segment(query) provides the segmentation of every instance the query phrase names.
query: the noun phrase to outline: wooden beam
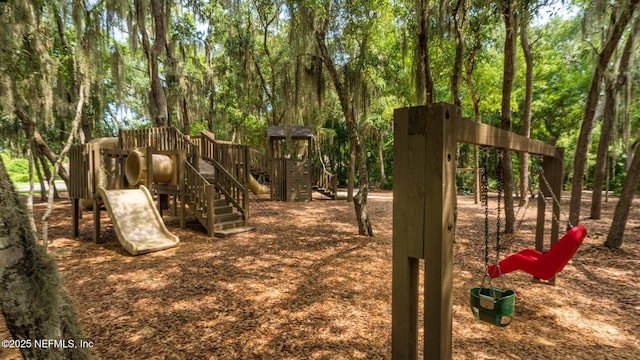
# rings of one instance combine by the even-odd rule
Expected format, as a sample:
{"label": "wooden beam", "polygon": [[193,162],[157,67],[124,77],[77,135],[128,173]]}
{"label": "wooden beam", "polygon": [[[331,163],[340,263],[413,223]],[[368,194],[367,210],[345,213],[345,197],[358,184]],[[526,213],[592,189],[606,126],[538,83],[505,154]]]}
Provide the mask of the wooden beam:
{"label": "wooden beam", "polygon": [[487,146],[504,149],[543,155],[554,157],[556,153],[555,147],[526,137],[485,124],[474,122],[461,116],[457,107],[451,104],[441,103],[433,105],[443,109],[445,118],[450,122],[448,131],[453,132],[453,136],[457,142]]}

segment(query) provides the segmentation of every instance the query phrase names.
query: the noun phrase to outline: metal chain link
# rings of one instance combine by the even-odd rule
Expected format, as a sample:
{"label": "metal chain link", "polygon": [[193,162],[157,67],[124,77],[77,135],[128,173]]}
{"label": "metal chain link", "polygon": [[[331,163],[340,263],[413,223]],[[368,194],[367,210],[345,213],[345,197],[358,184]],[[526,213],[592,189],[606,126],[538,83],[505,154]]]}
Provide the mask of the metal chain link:
{"label": "metal chain link", "polygon": [[[554,202],[559,209],[561,216],[563,212],[561,204],[559,200],[556,196],[553,190],[544,173],[544,170],[541,163],[539,169],[539,174],[548,190],[551,195]],[[560,226],[560,220],[552,209],[553,220]],[[540,195],[546,207],[546,197],[543,191],[540,191]],[[574,226],[569,220],[567,220],[570,229]]]}
{"label": "metal chain link", "polygon": [[497,204],[496,239],[496,264],[500,258],[499,253],[500,255],[501,223],[501,200],[504,189],[503,172],[503,151],[498,149],[498,164],[497,169],[498,187]]}

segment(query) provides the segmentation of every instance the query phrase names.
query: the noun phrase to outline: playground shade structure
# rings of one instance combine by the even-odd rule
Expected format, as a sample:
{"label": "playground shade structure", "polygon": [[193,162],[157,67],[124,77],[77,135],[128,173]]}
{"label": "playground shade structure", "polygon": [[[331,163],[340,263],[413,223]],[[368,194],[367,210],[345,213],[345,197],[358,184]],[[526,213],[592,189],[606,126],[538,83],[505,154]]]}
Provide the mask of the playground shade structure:
{"label": "playground shade structure", "polygon": [[99,189],[99,195],[103,200],[111,219],[120,244],[126,250],[133,255],[137,255],[171,248],[179,245],[179,238],[175,235],[168,231],[155,205],[149,190],[141,185],[138,189],[127,189],[111,190]]}

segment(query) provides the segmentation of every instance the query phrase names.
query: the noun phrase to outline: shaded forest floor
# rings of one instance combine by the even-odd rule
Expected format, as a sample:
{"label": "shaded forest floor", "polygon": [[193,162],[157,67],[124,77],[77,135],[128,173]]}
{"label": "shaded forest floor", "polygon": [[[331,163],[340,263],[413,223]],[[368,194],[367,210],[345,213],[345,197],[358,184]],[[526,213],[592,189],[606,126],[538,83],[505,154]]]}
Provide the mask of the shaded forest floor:
{"label": "shaded forest floor", "polygon": [[[64,276],[64,283],[75,300],[86,340],[94,342],[93,354],[98,359],[391,359],[392,193],[372,192],[370,200],[370,211],[376,237],[358,236],[352,203],[317,199],[310,203],[276,203],[253,197],[251,222],[257,230],[225,239],[208,238],[194,216],[189,216],[186,230],[179,229],[178,219],[165,212],[168,228],[182,239],[178,248],[135,257],[129,255],[120,247],[107,213],[103,212],[102,244],[93,244],[91,214],[86,212],[81,222],[81,241],[71,239],[71,208],[69,200],[58,202],[50,222],[51,250]],[[454,256],[453,347],[454,359],[636,359],[640,351],[640,265],[640,201],[636,201],[626,231],[625,243],[620,251],[603,247],[616,199],[603,205],[603,220],[583,220],[590,234],[582,247],[560,275],[555,286],[535,282],[525,273],[517,272],[506,275],[507,284],[517,292],[515,320],[503,330],[475,320],[469,309],[468,291],[481,282],[484,256],[483,209],[469,197],[459,197],[459,217]],[[503,238],[504,255],[534,246],[535,200],[523,216],[520,212],[517,235]],[[582,214],[587,214],[590,205],[585,193]],[[43,211],[45,204],[37,204],[37,211]]]}

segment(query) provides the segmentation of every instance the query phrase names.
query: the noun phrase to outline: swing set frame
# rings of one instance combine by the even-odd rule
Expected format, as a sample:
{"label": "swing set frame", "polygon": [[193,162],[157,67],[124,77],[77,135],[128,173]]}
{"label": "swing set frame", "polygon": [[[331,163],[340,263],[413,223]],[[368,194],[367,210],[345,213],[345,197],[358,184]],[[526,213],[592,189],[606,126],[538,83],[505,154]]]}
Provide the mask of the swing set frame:
{"label": "swing set frame", "polygon": [[[539,188],[545,197],[552,196],[560,197],[562,187],[564,150],[517,134],[463,118],[459,108],[451,104],[439,103],[424,106],[396,109],[394,113],[394,173],[392,309],[392,359],[417,359],[418,329],[419,260],[424,259],[424,331],[423,338],[425,359],[452,359],[453,244],[455,236],[454,214],[456,203],[455,183],[457,143],[465,143],[541,155],[543,159],[541,165],[551,189],[541,182]],[[551,221],[551,234],[549,246],[544,247],[546,199],[539,195],[538,202],[535,248],[540,251],[558,242],[559,226],[558,221]],[[552,213],[555,218],[560,219],[560,208],[558,203],[552,201]],[[555,277],[548,282],[555,284]]]}

